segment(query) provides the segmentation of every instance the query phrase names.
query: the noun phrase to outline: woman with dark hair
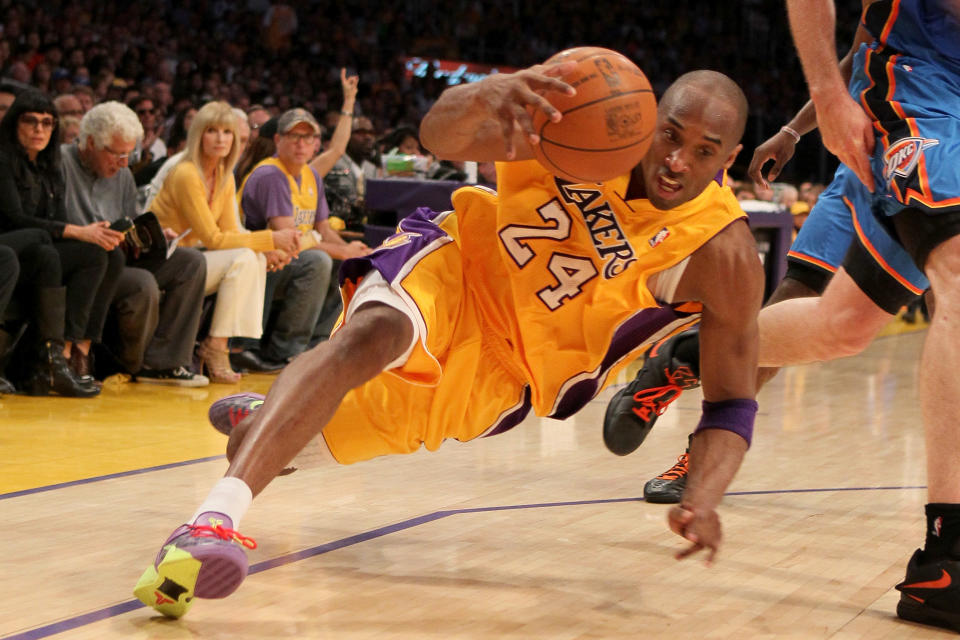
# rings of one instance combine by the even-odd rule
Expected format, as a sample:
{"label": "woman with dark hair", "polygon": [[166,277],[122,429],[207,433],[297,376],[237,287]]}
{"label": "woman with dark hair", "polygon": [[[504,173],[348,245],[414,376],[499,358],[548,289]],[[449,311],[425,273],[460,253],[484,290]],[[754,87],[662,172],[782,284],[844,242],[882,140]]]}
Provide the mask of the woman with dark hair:
{"label": "woman with dark hair", "polygon": [[[93,395],[98,386],[90,375],[92,369],[89,356],[91,343],[100,340],[106,316],[125,258],[118,246],[123,236],[103,222],[82,226],[65,223],[64,183],[60,165],[57,112],[51,100],[39,91],[27,89],[18,96],[0,123],[0,229],[7,231],[22,229],[40,229],[48,232],[59,263],[61,279],[57,286],[36,283],[36,313],[49,314],[46,322],[37,321],[41,342],[40,357],[28,379],[27,391],[36,394],[45,394],[52,390],[64,395]],[[65,365],[65,358],[71,361],[73,372]]]}

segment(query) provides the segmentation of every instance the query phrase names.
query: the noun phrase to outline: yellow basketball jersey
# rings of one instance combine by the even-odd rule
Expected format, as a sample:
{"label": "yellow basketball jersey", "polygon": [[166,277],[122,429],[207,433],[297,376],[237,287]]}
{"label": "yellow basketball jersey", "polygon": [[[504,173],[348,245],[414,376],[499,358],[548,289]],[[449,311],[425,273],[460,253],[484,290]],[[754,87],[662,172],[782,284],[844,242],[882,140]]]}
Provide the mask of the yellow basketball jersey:
{"label": "yellow basketball jersey", "polygon": [[[458,220],[464,279],[468,289],[478,297],[485,322],[500,337],[531,386],[533,407],[539,415],[567,416],[600,390],[608,375],[637,356],[639,348],[691,321],[689,315],[656,301],[646,285],[649,277],[682,261],[729,224],[744,215],[731,191],[713,180],[697,198],[671,210],[658,210],[646,199],[624,200],[630,176],[626,175],[603,184],[568,184],[551,176],[535,161],[498,164],[498,193],[475,187],[459,189],[452,197]],[[664,314],[678,315],[664,324]]]}

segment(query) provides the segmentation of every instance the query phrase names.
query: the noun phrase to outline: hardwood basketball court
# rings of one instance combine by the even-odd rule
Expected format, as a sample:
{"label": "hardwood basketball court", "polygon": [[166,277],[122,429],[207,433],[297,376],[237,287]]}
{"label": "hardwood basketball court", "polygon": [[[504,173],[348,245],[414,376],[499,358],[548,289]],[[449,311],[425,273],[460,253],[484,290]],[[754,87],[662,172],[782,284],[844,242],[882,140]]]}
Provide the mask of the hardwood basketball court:
{"label": "hardwood basketball court", "polygon": [[881,338],[864,354],[844,361],[786,369],[762,391],[755,443],[720,510],[727,539],[715,566],[706,569],[701,558],[678,562],[672,556],[684,544],[665,527],[666,507],[641,501],[643,482],[671,466],[699,414],[699,392],[689,392],[663,416],[646,443],[630,457],[618,458],[604,450],[599,427],[609,390],[576,417],[564,422],[532,418],[509,433],[468,444],[446,443],[439,452],[384,458],[352,466],[302,470],[276,480],[255,503],[240,528],[260,544],[250,555],[251,575],[234,595],[221,601],[199,600],[179,622],[159,618],[132,597],[133,585],[170,531],[193,511],[225,468],[224,438],[207,425],[206,409],[214,399],[242,389],[265,391],[274,378],[250,375],[240,385],[178,390],[112,382],[96,400],[2,397],[0,488],[0,637],[21,640],[47,638],[339,638],[947,638],[955,634],[899,621],[894,612],[907,559],[923,541],[924,448],[915,383],[916,364],[923,332]]}

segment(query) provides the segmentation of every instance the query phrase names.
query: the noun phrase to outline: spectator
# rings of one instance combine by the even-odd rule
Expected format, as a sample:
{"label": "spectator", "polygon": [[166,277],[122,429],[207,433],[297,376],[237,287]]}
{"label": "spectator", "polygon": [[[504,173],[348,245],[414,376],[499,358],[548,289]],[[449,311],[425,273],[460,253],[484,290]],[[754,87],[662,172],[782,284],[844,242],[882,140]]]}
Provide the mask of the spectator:
{"label": "spectator", "polygon": [[365,182],[368,177],[375,177],[377,173],[376,147],[376,137],[372,122],[369,118],[360,116],[353,119],[351,134],[344,154],[336,162],[324,180],[331,207],[331,214],[345,221],[346,227],[356,229],[366,221],[366,210],[364,202]]}
{"label": "spectator", "polygon": [[82,105],[80,101],[75,94],[69,93],[65,93],[57,96],[53,101],[58,114],[60,118],[69,117],[75,117],[79,119],[84,113]]}
{"label": "spectator", "polygon": [[182,243],[191,246],[203,245],[207,267],[205,293],[218,293],[209,334],[200,346],[199,353],[213,381],[231,383],[239,381],[240,375],[233,371],[229,363],[227,341],[231,336],[259,339],[261,333],[267,257],[261,252],[273,252],[279,248],[292,258],[299,252],[298,233],[293,229],[274,231],[267,230],[250,233],[241,229],[236,214],[236,190],[233,172],[239,153],[236,117],[227,103],[214,102],[204,105],[193,120],[188,133],[186,154],[167,176],[151,207],[163,224],[180,233],[191,230]]}
{"label": "spectator", "polygon": [[80,127],[80,118],[73,116],[61,117],[60,124],[60,144],[69,144],[75,141],[79,135]]}
{"label": "spectator", "polygon": [[[204,258],[198,250],[186,248],[177,248],[165,258],[135,261],[122,269],[113,306],[113,315],[116,319],[118,339],[112,350],[126,371],[135,375],[137,381],[193,387],[208,385],[208,379],[189,370],[202,309],[206,271]],[[134,112],[119,102],[106,102],[93,107],[81,120],[81,133],[77,144],[65,145],[62,150],[66,190],[66,210],[72,221],[83,225],[103,221],[113,223],[136,215],[136,187],[124,154],[132,151],[143,134],[141,124]]]}
{"label": "spectator", "polygon": [[[62,309],[64,317],[61,337],[48,337],[43,349],[51,359],[56,351],[69,360],[79,383],[88,386],[94,381],[83,377],[91,374],[90,346],[101,339],[108,306],[114,294],[124,258],[118,246],[123,235],[110,229],[107,222],[79,225],[67,222],[64,207],[64,183],[61,171],[56,111],[51,100],[35,90],[27,90],[19,95],[0,123],[0,227],[6,230],[33,228],[45,230],[53,240],[61,272],[60,286],[40,288],[37,298],[39,306]],[[34,392],[46,392],[43,388],[36,386]]]}
{"label": "spectator", "polygon": [[[267,276],[264,304],[264,324],[272,329],[263,336],[259,349],[247,349],[231,358],[238,366],[256,371],[277,371],[307,347],[319,318],[331,281],[333,258],[340,260],[366,255],[370,250],[361,242],[346,243],[328,223],[329,211],[318,171],[307,165],[320,133],[320,126],[308,111],[298,108],[287,111],[279,118],[275,137],[276,156],[262,160],[243,182],[240,191],[241,208],[247,228],[252,230],[269,229],[296,229],[301,235],[299,257],[280,269],[271,270]],[[279,308],[272,319],[269,313],[275,302]],[[273,258],[268,256],[268,268]]]}
{"label": "spectator", "polygon": [[251,136],[251,130],[246,113],[241,109],[237,108],[233,108],[234,115],[237,117],[239,146],[241,158],[248,146]]}
{"label": "spectator", "polygon": [[[65,312],[60,260],[48,233],[41,229],[21,229],[0,234],[0,298],[0,363],[5,363],[14,338],[2,325],[7,307],[15,290],[24,307],[30,310],[29,317],[34,323],[35,346],[28,350],[24,386],[30,395],[44,395],[52,391],[64,396],[89,397],[99,394],[99,387],[90,380],[84,381],[77,378],[63,357],[63,337]],[[14,393],[14,387],[2,376],[4,370],[0,365],[0,393]]]}
{"label": "spectator", "polygon": [[159,126],[153,101],[145,95],[140,95],[128,101],[127,106],[135,112],[139,119],[143,129],[143,139],[139,141],[131,156],[129,169],[133,172],[137,184],[143,184],[149,182],[159,165],[150,170],[151,164],[167,156],[167,148],[161,136],[162,132]]}
{"label": "spectator", "polygon": [[84,114],[96,103],[93,90],[87,85],[78,84],[73,87],[72,92],[80,102]]}
{"label": "spectator", "polygon": [[340,74],[343,103],[340,111],[338,112],[329,142],[319,154],[309,164],[319,175],[323,179],[339,159],[343,156],[351,136],[352,121],[359,80],[358,76],[347,76],[345,68],[341,68]]}
{"label": "spectator", "polygon": [[263,105],[257,104],[251,106],[247,111],[247,117],[251,132],[251,140],[255,139],[259,134],[260,127],[270,119],[271,115]]}

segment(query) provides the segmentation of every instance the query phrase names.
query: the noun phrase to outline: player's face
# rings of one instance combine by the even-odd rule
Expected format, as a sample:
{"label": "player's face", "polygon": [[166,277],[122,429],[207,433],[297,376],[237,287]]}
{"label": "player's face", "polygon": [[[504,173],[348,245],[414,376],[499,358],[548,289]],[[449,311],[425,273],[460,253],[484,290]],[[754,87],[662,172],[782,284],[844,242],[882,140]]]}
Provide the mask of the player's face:
{"label": "player's face", "polygon": [[658,120],[652,144],[640,167],[643,177],[647,197],[656,208],[664,210],[676,207],[697,197],[720,172],[730,167],[741,147],[732,140],[732,130],[736,128],[736,114],[732,107],[721,100],[697,97],[686,101],[682,97],[658,108]]}

